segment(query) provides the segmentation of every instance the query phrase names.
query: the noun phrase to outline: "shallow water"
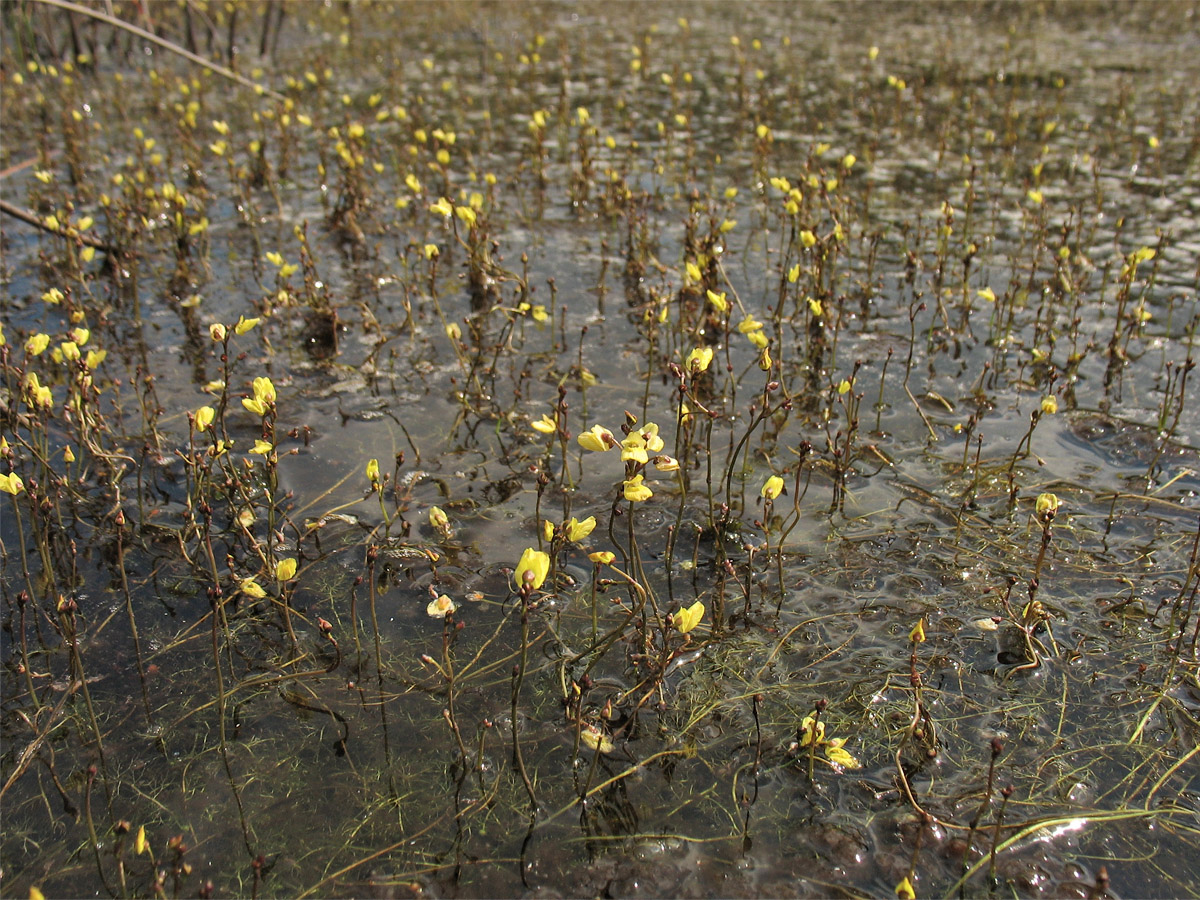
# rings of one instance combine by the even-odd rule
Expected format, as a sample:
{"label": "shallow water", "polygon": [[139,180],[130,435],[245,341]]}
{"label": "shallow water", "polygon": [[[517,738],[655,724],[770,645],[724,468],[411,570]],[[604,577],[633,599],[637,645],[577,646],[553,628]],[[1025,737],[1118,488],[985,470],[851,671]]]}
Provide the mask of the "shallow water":
{"label": "shallow water", "polygon": [[[71,241],[4,219],[4,466],[24,487],[0,500],[4,604],[3,892],[53,895],[890,896],[906,877],[919,895],[1190,895],[1197,887],[1197,502],[1200,431],[1193,374],[1200,194],[1195,6],[388,5],[287,8],[275,55],[255,59],[266,6],[240,6],[238,67],[284,101],[78,21],[95,66],[50,57],[70,33],[38,7],[5,9],[3,198],[123,245],[88,261]],[[655,424],[683,472],[641,470],[655,496],[640,503],[620,498],[627,463],[574,439],[596,423],[620,434],[626,414]],[[524,605],[510,575],[526,547],[551,550],[556,570]],[[90,367],[52,356],[81,324],[108,358]],[[580,542],[543,536],[541,523],[593,516],[598,526]],[[476,191],[478,231],[429,209],[442,197],[468,210]],[[770,369],[737,326],[748,314],[765,323]],[[242,407],[265,375],[278,395],[267,416]],[[665,617],[700,601],[704,617],[686,636]],[[826,735],[818,753],[797,745],[817,707]],[[694,346],[716,351],[707,373],[680,374]],[[263,319],[223,345],[208,327]],[[163,7],[159,27],[182,44],[185,23]],[[214,432],[188,428],[203,406],[216,409]],[[52,389],[53,407],[38,407],[28,373]],[[449,619],[425,610],[442,593],[459,606]],[[771,473],[787,487],[768,507],[760,491]],[[532,424],[560,414],[562,442]],[[718,315],[705,291],[726,291],[730,313]],[[1037,498],[1051,492],[1058,512],[1039,519]],[[292,557],[299,571],[279,582],[275,564]],[[835,737],[861,766],[827,754]],[[780,177],[803,194],[793,215]],[[25,342],[40,332],[52,343],[35,356]],[[587,555],[615,551],[614,570]]]}

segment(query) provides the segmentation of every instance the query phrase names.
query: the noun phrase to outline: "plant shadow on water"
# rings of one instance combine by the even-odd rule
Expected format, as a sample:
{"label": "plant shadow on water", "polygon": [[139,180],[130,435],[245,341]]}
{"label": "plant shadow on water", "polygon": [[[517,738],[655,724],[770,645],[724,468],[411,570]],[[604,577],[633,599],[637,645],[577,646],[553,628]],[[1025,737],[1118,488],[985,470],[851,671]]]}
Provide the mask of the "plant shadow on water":
{"label": "plant shadow on water", "polygon": [[1187,5],[772,5],[688,4],[631,8],[604,4],[54,4],[4,4],[0,529],[4,732],[0,882],[5,896],[1179,896],[1197,893],[1200,587],[1200,419],[1194,399],[1200,199],[1195,8]]}

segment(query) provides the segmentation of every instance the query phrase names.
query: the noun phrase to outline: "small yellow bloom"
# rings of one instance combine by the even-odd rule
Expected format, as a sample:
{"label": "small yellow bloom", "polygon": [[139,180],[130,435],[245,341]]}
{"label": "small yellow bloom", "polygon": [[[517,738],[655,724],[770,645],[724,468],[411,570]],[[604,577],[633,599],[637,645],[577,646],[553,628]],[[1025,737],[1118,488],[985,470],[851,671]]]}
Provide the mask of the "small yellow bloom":
{"label": "small yellow bloom", "polygon": [[295,577],[298,566],[298,561],[294,558],[286,558],[279,561],[276,566],[276,579],[281,582],[285,582],[290,580]]}
{"label": "small yellow bloom", "polygon": [[253,399],[245,398],[242,401],[243,406],[250,411],[262,416],[274,406],[277,398],[275,388],[269,377],[261,376],[255,378],[253,382],[253,389],[254,395]]}
{"label": "small yellow bloom", "polygon": [[63,455],[64,462],[68,463],[72,463],[76,461],[76,457],[72,449],[69,445],[64,448]]}
{"label": "small yellow bloom", "polygon": [[740,334],[749,334],[762,329],[763,325],[751,315],[747,315],[737,326]]}
{"label": "small yellow bloom", "polygon": [[854,756],[844,749],[846,738],[836,738],[829,741],[825,748],[825,754],[827,758],[836,764],[844,768],[851,769],[861,768],[861,764]]}
{"label": "small yellow bloom", "polygon": [[150,846],[146,836],[145,825],[139,827],[135,840],[135,852],[139,855],[150,852]]}
{"label": "small yellow bloom", "polygon": [[49,334],[37,333],[30,336],[25,343],[25,348],[28,353],[33,356],[37,356],[44,352],[49,345],[50,339]]}
{"label": "small yellow bloom", "polygon": [[235,324],[234,329],[235,333],[240,336],[245,334],[254,328],[261,322],[261,318],[257,317],[247,319],[243,316],[239,316],[239,321]]}
{"label": "small yellow bloom", "polygon": [[450,201],[443,197],[429,207],[430,211],[438,214],[448,219],[454,214],[454,208]]}
{"label": "small yellow bloom", "polygon": [[729,306],[725,292],[715,292],[711,290],[707,290],[706,295],[709,301],[718,311],[723,313],[727,311]]}
{"label": "small yellow bloom", "polygon": [[1057,413],[1058,409],[1057,398],[1053,395],[1046,395],[1041,401],[1040,407],[1043,414],[1051,415]]}
{"label": "small yellow bloom", "polygon": [[907,874],[895,887],[894,892],[898,900],[915,900],[916,896],[914,888]]}
{"label": "small yellow bloom", "polygon": [[274,452],[275,446],[269,441],[261,439],[257,439],[254,445],[248,452],[251,454],[267,456]]}
{"label": "small yellow bloom", "polygon": [[705,612],[704,604],[698,600],[689,607],[682,608],[674,614],[673,621],[676,628],[680,633],[686,634],[692,631],[700,622]]}
{"label": "small yellow bloom", "polygon": [[989,303],[994,303],[996,299],[996,296],[993,290],[989,287],[979,289],[976,293],[977,297]]}
{"label": "small yellow bloom", "polygon": [[708,369],[712,361],[714,353],[713,349],[709,347],[696,347],[691,350],[687,358],[685,368],[691,373],[696,374],[704,371]]}
{"label": "small yellow bloom", "polygon": [[774,500],[782,493],[784,486],[784,480],[779,475],[772,475],[766,481],[761,491],[761,496],[770,500]]}
{"label": "small yellow bloom", "polygon": [[597,551],[587,555],[590,560],[599,565],[609,565],[615,560],[615,554],[610,551]]}
{"label": "small yellow bloom", "polygon": [[557,430],[557,426],[554,420],[547,414],[543,414],[540,420],[531,423],[531,427],[538,432],[546,434],[552,434]]}
{"label": "small yellow bloom", "polygon": [[605,754],[612,753],[614,745],[610,737],[599,728],[592,725],[587,725],[580,731],[580,741],[591,750]]}
{"label": "small yellow bloom", "polygon": [[679,461],[675,458],[668,455],[661,455],[653,458],[653,462],[656,468],[660,471],[666,472],[679,470]]}
{"label": "small yellow bloom", "polygon": [[247,595],[255,599],[262,599],[266,597],[266,591],[252,578],[247,578],[241,581],[241,590]]}
{"label": "small yellow bloom", "polygon": [[8,474],[0,474],[0,491],[16,496],[24,489],[23,481],[19,476],[14,473]]}
{"label": "small yellow bloom", "polygon": [[1039,519],[1052,519],[1056,514],[1059,507],[1059,500],[1055,494],[1047,492],[1039,495],[1036,500],[1035,509],[1036,514]]}
{"label": "small yellow bloom", "polygon": [[428,516],[430,525],[437,531],[445,537],[449,537],[451,530],[450,520],[444,510],[437,506],[430,507]]}
{"label": "small yellow bloom", "polygon": [[909,636],[909,640],[914,643],[922,643],[926,640],[926,636],[924,618],[921,618],[910,632]]}
{"label": "small yellow bloom", "polygon": [[825,728],[825,723],[822,721],[814,721],[813,717],[809,716],[803,720],[801,728],[801,736],[800,747],[806,747],[814,743],[819,744],[824,742]]}
{"label": "small yellow bloom", "polygon": [[214,323],[209,326],[210,338],[215,342],[223,342],[227,336],[227,329],[222,323]]}
{"label": "small yellow bloom", "polygon": [[543,539],[548,542],[553,541],[555,530],[554,524],[549,520],[543,520]]}
{"label": "small yellow bloom", "polygon": [[377,484],[380,480],[380,474],[379,463],[377,459],[373,458],[367,462],[365,471],[366,475],[372,484]]}
{"label": "small yellow bloom", "polygon": [[566,534],[569,541],[574,542],[580,542],[590,534],[594,529],[596,525],[596,520],[594,516],[590,516],[581,521],[572,516],[566,527]]}
{"label": "small yellow bloom", "polygon": [[630,479],[625,481],[623,485],[623,495],[625,499],[631,502],[642,502],[649,499],[653,496],[652,490],[643,483],[643,475],[639,474]]}
{"label": "small yellow bloom", "polygon": [[426,608],[427,615],[436,618],[443,618],[457,610],[457,605],[447,594],[441,594],[430,601]]}
{"label": "small yellow bloom", "polygon": [[600,425],[594,425],[591,429],[579,435],[576,440],[583,449],[596,452],[606,451],[618,445],[612,432]]}
{"label": "small yellow bloom", "polygon": [[209,406],[205,406],[198,409],[194,414],[194,421],[196,430],[201,431],[207,430],[212,424],[215,418],[215,410]]}
{"label": "small yellow bloom", "polygon": [[516,582],[519,587],[527,585],[532,589],[539,589],[545,581],[549,571],[550,563],[550,556],[546,553],[528,547],[523,553],[514,572]]}

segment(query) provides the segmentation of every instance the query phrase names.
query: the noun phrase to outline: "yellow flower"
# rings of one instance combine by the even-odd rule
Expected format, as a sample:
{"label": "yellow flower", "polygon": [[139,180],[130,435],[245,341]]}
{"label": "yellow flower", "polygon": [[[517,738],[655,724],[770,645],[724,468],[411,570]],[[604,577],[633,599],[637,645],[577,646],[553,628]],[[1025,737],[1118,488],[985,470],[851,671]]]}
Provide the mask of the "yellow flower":
{"label": "yellow flower", "polygon": [[261,439],[257,439],[254,445],[248,452],[251,454],[267,456],[271,454],[274,450],[274,445],[269,441]]}
{"label": "yellow flower", "polygon": [[29,336],[24,347],[28,353],[33,356],[37,356],[44,352],[50,342],[50,338],[48,334],[40,333]]}
{"label": "yellow flower", "polygon": [[757,320],[751,315],[747,315],[738,325],[738,331],[742,334],[749,334],[763,328],[762,323]]}
{"label": "yellow flower", "polygon": [[599,565],[609,565],[615,560],[615,554],[610,551],[597,551],[587,555],[590,560]]}
{"label": "yellow flower", "polygon": [[442,618],[454,612],[457,608],[457,604],[446,594],[441,594],[430,601],[426,608],[427,615],[436,618]]}
{"label": "yellow flower", "polygon": [[1049,492],[1040,494],[1037,498],[1035,507],[1036,514],[1039,519],[1048,519],[1054,517],[1059,507],[1059,500],[1055,494]]}
{"label": "yellow flower", "polygon": [[254,399],[242,398],[242,404],[246,409],[259,415],[264,415],[276,402],[276,392],[273,384],[268,377],[255,377],[253,384]]}
{"label": "yellow flower", "polygon": [[666,472],[679,470],[679,463],[676,458],[666,455],[660,455],[653,458],[654,464],[658,470]]}
{"label": "yellow flower", "polygon": [[610,737],[599,728],[592,725],[587,725],[580,731],[580,741],[590,749],[605,754],[612,753],[614,745]]}
{"label": "yellow flower", "polygon": [[776,499],[781,493],[784,487],[784,480],[779,475],[772,475],[766,481],[761,491],[761,496],[767,499],[772,500]]}
{"label": "yellow flower", "polygon": [[78,345],[73,341],[65,341],[60,344],[59,349],[63,358],[69,361],[78,361],[81,356]]}
{"label": "yellow flower", "polygon": [[209,406],[205,406],[198,409],[194,414],[194,421],[196,430],[201,431],[207,430],[212,424],[215,418],[215,410]]}
{"label": "yellow flower", "polygon": [[241,590],[250,597],[256,599],[262,599],[266,597],[266,591],[252,578],[246,578],[241,583]]}
{"label": "yellow flower", "polygon": [[979,298],[989,303],[994,303],[996,299],[996,296],[993,290],[989,287],[985,287],[985,288],[977,290],[976,295]]}
{"label": "yellow flower", "polygon": [[825,730],[825,726],[824,722],[814,722],[813,717],[809,716],[803,720],[801,728],[801,736],[800,747],[806,747],[814,743],[819,744],[824,741]]}
{"label": "yellow flower", "polygon": [[223,342],[227,336],[227,329],[222,323],[214,323],[209,326],[210,339],[216,342]]}
{"label": "yellow flower", "polygon": [[658,426],[654,423],[648,423],[639,430],[631,432],[621,444],[622,448],[622,460],[628,461],[630,460],[645,464],[649,462],[649,453],[658,453],[666,446],[658,433]]}
{"label": "yellow flower", "polygon": [[926,640],[926,636],[924,624],[924,620],[922,617],[910,632],[909,637],[910,642],[921,643]]}
{"label": "yellow flower", "polygon": [[549,520],[543,520],[543,537],[545,541],[549,542],[553,541],[555,529],[553,523]]}
{"label": "yellow flower", "polygon": [[448,516],[440,507],[434,506],[430,508],[428,516],[430,525],[441,534],[447,538],[450,534],[451,530],[450,523]]}
{"label": "yellow flower", "polygon": [[546,553],[528,547],[523,553],[517,565],[514,576],[519,587],[526,585],[535,590],[541,587],[548,575],[550,564],[550,556]]}
{"label": "yellow flower", "polygon": [[64,448],[63,455],[64,462],[68,463],[72,463],[76,461],[76,457],[72,449],[69,445]]}
{"label": "yellow flower", "polygon": [[601,452],[606,451],[618,445],[612,432],[600,425],[594,425],[590,430],[579,435],[577,439],[580,446],[586,450]]}
{"label": "yellow flower", "polygon": [[1048,395],[1041,400],[1040,408],[1042,413],[1048,415],[1057,413],[1058,409],[1057,398],[1053,395]]}
{"label": "yellow flower", "polygon": [[531,427],[535,430],[541,433],[548,434],[554,433],[557,429],[555,421],[547,414],[543,414],[540,420],[531,423]]}
{"label": "yellow flower", "polygon": [[686,361],[685,367],[689,372],[696,373],[702,372],[708,369],[712,361],[714,353],[713,349],[709,347],[699,347],[691,349]]}
{"label": "yellow flower", "polygon": [[253,383],[253,387],[255,398],[266,404],[274,405],[276,399],[276,390],[271,380],[267,377],[256,377]]}
{"label": "yellow flower", "polygon": [[380,472],[378,460],[372,457],[367,463],[365,471],[366,475],[373,485],[380,481]]}
{"label": "yellow flower", "polygon": [[245,334],[258,325],[262,319],[257,317],[248,319],[242,316],[239,316],[239,321],[235,324],[234,329],[235,333],[240,336]]}
{"label": "yellow flower", "polygon": [[71,330],[70,335],[72,339],[77,345],[81,347],[87,343],[90,337],[90,330],[83,327],[78,327]]}
{"label": "yellow flower", "polygon": [[852,755],[847,751],[843,749],[846,739],[844,738],[836,738],[830,740],[825,748],[825,754],[828,759],[844,768],[853,769],[861,768],[861,763]]}
{"label": "yellow flower", "polygon": [[285,582],[290,580],[295,577],[298,566],[296,558],[286,558],[279,561],[276,566],[275,574],[278,581]]}
{"label": "yellow flower", "polygon": [[0,491],[14,495],[19,494],[24,488],[22,479],[14,473],[8,474],[0,474]]}
{"label": "yellow flower", "polygon": [[707,290],[706,294],[709,301],[718,311],[723,313],[728,310],[728,303],[725,292],[715,292],[711,290]]}
{"label": "yellow flower", "polygon": [[623,494],[626,500],[633,502],[641,502],[650,499],[653,495],[652,490],[643,483],[643,476],[639,474],[630,479],[625,481],[623,485]]}
{"label": "yellow flower", "polygon": [[895,887],[894,892],[898,900],[915,900],[916,896],[914,888],[907,874]]}
{"label": "yellow flower", "polygon": [[443,197],[429,207],[430,211],[438,214],[446,218],[450,218],[454,212],[453,206],[450,201]]}
{"label": "yellow flower", "polygon": [[692,631],[700,622],[705,612],[704,604],[698,600],[689,607],[681,609],[674,614],[673,619],[674,625],[680,633],[686,634]]}
{"label": "yellow flower", "polygon": [[139,827],[135,840],[135,852],[139,855],[150,852],[150,846],[146,836],[145,825]]}
{"label": "yellow flower", "polygon": [[590,516],[581,521],[572,516],[566,527],[566,534],[569,541],[574,542],[580,542],[590,534],[594,529],[596,525],[596,520],[594,516]]}

